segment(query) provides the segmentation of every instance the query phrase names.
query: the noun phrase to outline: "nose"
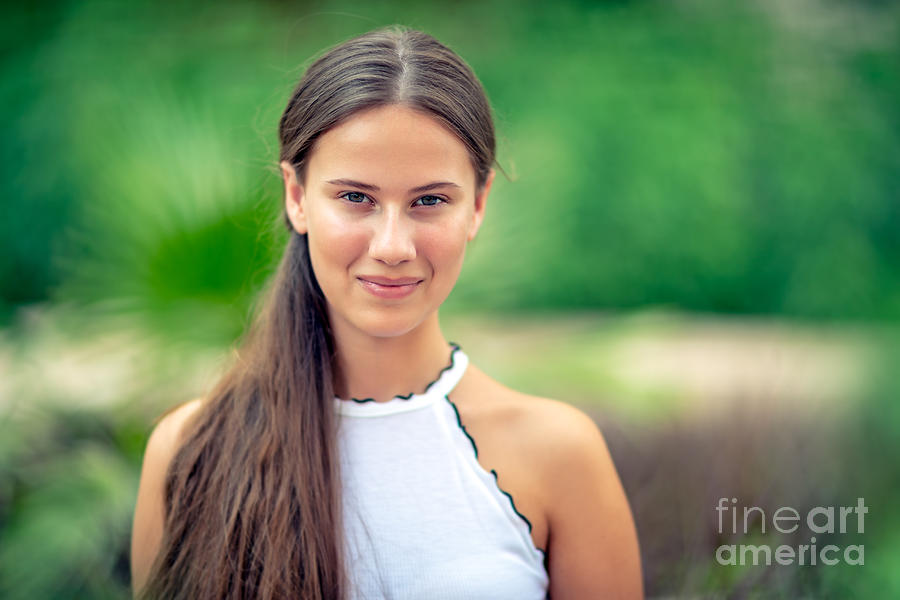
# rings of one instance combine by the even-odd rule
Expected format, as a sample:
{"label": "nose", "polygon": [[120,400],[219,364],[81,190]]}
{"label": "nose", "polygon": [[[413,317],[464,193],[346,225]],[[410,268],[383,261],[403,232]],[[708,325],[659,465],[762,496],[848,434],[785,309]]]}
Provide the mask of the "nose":
{"label": "nose", "polygon": [[371,257],[390,266],[394,266],[406,261],[412,260],[416,257],[413,224],[398,211],[389,209],[383,212],[375,227],[369,246],[369,253]]}

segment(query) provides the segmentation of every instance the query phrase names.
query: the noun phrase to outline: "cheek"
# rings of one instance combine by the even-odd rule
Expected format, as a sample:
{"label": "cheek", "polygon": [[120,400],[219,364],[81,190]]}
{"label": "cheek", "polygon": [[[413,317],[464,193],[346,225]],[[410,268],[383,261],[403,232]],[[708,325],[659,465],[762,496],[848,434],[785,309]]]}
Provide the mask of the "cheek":
{"label": "cheek", "polygon": [[322,211],[310,215],[308,236],[310,248],[310,257],[315,274],[321,285],[330,278],[341,276],[349,265],[359,258],[367,250],[367,238],[363,229],[328,211]]}
{"label": "cheek", "polygon": [[466,230],[463,224],[459,222],[436,224],[432,227],[425,228],[419,238],[416,249],[431,263],[435,270],[435,276],[440,279],[452,283],[457,277],[463,261],[466,244]]}

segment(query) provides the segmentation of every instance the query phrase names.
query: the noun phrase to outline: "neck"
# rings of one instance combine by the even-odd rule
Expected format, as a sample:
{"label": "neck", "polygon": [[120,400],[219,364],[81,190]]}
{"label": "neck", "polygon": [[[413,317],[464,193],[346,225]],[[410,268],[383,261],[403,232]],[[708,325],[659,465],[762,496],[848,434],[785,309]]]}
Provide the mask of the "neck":
{"label": "neck", "polygon": [[424,322],[413,330],[401,336],[383,337],[374,337],[356,329],[339,325],[333,327],[341,381],[335,381],[335,393],[342,399],[356,398],[360,399],[371,398],[379,402],[388,401],[399,395],[422,392],[449,363],[451,347],[441,332],[436,312]]}

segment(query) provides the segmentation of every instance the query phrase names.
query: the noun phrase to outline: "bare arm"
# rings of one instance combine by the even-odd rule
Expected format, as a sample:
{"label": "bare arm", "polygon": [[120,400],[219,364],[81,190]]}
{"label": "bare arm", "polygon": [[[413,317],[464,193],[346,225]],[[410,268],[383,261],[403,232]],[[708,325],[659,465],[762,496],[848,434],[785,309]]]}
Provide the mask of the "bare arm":
{"label": "bare arm", "polygon": [[573,407],[566,406],[557,411],[553,428],[555,438],[545,464],[551,497],[548,517],[550,526],[549,557],[550,593],[554,600],[597,598],[630,600],[643,598],[643,587],[638,540],[630,508],[615,467],[601,433],[589,417]]}
{"label": "bare arm", "polygon": [[135,598],[145,584],[151,567],[160,547],[164,524],[164,492],[165,478],[170,462],[179,448],[181,428],[185,421],[202,404],[199,399],[182,405],[162,418],[149,437],[144,457],[132,528],[131,555],[132,590]]}

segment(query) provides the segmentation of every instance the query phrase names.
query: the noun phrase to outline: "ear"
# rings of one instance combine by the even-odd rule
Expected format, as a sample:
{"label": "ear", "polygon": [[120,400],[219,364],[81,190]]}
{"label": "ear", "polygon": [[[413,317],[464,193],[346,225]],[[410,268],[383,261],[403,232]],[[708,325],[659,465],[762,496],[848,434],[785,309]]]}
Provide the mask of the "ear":
{"label": "ear", "polygon": [[307,234],[307,226],[303,200],[304,200],[304,190],[302,185],[297,178],[297,174],[293,166],[286,161],[281,161],[280,166],[283,178],[284,188],[285,208],[289,219],[293,227],[299,234]]}
{"label": "ear", "polygon": [[472,241],[477,233],[480,227],[484,217],[486,204],[495,174],[494,168],[489,171],[489,172],[484,184],[481,189],[476,191],[475,204],[472,223],[467,237],[468,241]]}

